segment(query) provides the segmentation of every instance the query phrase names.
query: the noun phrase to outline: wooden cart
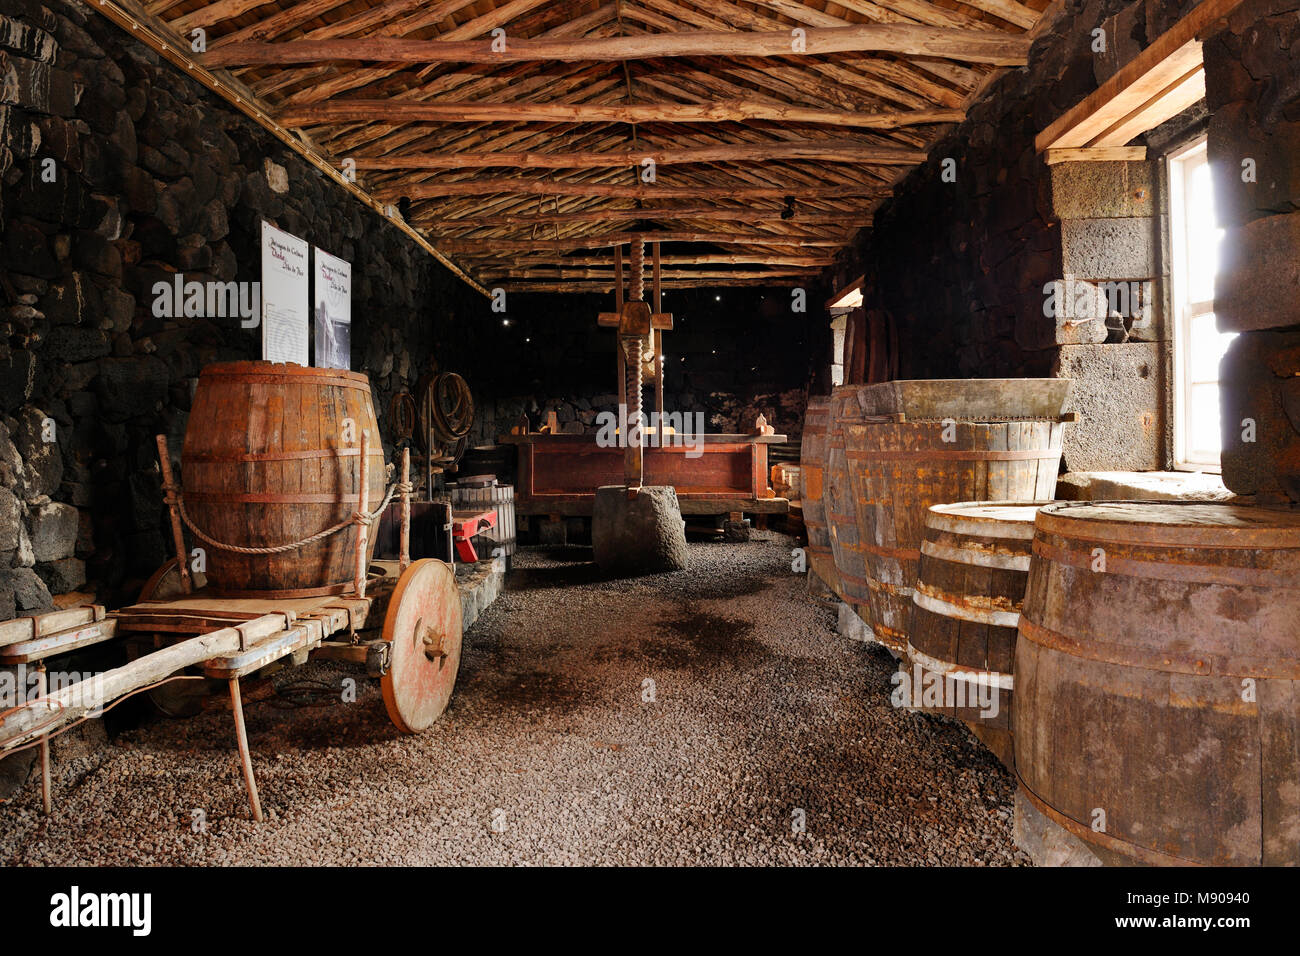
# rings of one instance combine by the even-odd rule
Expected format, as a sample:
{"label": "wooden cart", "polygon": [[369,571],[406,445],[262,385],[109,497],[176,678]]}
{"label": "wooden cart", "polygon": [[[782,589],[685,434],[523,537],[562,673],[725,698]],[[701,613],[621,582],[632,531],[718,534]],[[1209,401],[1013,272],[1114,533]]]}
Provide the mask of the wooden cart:
{"label": "wooden cart", "polygon": [[[400,560],[365,563],[367,524],[357,541],[357,575],[349,594],[266,599],[221,597],[210,593],[202,576],[184,568],[179,526],[174,523],[178,555],[150,578],[136,604],[109,613],[98,604],[0,623],[0,666],[35,666],[37,696],[0,713],[0,755],[28,745],[41,748],[42,794],[47,814],[51,808],[48,738],[59,729],[101,713],[112,701],[174,681],[202,676],[226,682],[230,694],[236,741],[254,820],[263,820],[245,727],[239,680],[277,663],[302,664],[313,656],[358,662],[381,681],[386,709],[394,724],[405,733],[422,733],[443,714],[453,690],[460,660],[462,628],[460,599],[451,566],[435,559],[409,560],[409,457],[405,457],[400,488],[403,513]],[[47,690],[45,663],[52,658],[120,637],[135,656],[126,665],[59,689]],[[164,477],[175,517],[170,467],[160,438]],[[366,460],[364,435],[360,461]]]}

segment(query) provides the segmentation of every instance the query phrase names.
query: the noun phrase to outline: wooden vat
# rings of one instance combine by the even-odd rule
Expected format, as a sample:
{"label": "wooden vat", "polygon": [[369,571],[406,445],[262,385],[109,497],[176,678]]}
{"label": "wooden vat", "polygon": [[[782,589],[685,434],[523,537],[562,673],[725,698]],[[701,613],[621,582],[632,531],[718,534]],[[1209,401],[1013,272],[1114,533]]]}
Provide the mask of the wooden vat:
{"label": "wooden vat", "polygon": [[830,403],[829,435],[823,488],[825,516],[835,569],[835,580],[839,596],[852,607],[870,629],[874,624],[870,612],[867,574],[852,490],[846,443],[846,429],[850,423],[862,420],[857,395],[862,386],[843,386],[835,388]]}
{"label": "wooden vat", "polygon": [[[926,514],[931,505],[954,502],[1000,500],[1051,501],[1060,464],[1063,430],[1061,411],[1071,383],[1055,379],[889,382],[863,388],[859,399],[864,423],[844,425],[846,453],[871,605],[871,618],[877,639],[897,655],[905,653]],[[977,419],[962,410],[971,407]]]}
{"label": "wooden vat", "polygon": [[[360,501],[360,443],[362,431],[369,433],[368,510],[378,509],[385,494],[385,465],[367,377],[355,372],[259,362],[240,362],[209,365],[200,375],[185,436],[182,458],[184,504],[193,524],[216,542],[243,547],[271,547],[299,541],[351,518]],[[206,553],[206,572],[211,592],[231,596],[293,597],[342,593],[353,583],[357,526],[353,525],[298,549],[275,554],[239,555],[196,540]],[[375,535],[370,535],[368,559],[373,553]]]}
{"label": "wooden vat", "polygon": [[817,576],[838,594],[840,587],[836,572],[825,511],[825,467],[828,449],[830,420],[830,399],[826,397],[810,397],[806,410],[802,434],[800,472],[803,518],[808,538],[809,565]]}
{"label": "wooden vat", "polygon": [[483,534],[491,542],[493,550],[500,548],[503,555],[509,556],[515,554],[517,539],[516,530],[514,488],[510,485],[495,484],[484,486],[467,485],[458,483],[449,490],[452,507],[458,511],[467,510],[495,510],[497,514],[497,525]]}
{"label": "wooden vat", "polygon": [[[962,719],[1008,768],[1014,765],[1010,729],[1013,683],[1012,670],[1017,629],[1027,582],[1036,513],[1042,503],[1008,502],[964,502],[930,507],[927,517],[911,611],[907,655],[911,666],[912,706]],[[926,691],[938,688],[942,695],[934,706],[930,693],[918,693],[918,682],[924,678]]]}
{"label": "wooden vat", "polygon": [[1015,655],[1014,755],[1023,796],[1042,813],[1089,845],[1104,862],[1133,864],[1296,865],[1300,859],[1300,511],[1196,502],[1072,502],[1047,505],[1037,515],[1032,561]]}

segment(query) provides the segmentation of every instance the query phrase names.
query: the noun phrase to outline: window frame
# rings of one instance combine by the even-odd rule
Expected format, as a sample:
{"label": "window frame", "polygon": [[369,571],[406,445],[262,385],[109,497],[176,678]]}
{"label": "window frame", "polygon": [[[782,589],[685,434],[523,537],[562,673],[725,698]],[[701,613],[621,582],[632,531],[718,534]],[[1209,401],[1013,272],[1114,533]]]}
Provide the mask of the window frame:
{"label": "window frame", "polygon": [[1169,198],[1171,264],[1170,268],[1173,354],[1173,466],[1175,470],[1215,473],[1221,473],[1220,454],[1213,457],[1191,457],[1198,452],[1188,447],[1189,419],[1193,385],[1209,383],[1191,380],[1191,349],[1192,325],[1195,319],[1214,313],[1214,299],[1189,302],[1188,253],[1188,182],[1190,170],[1208,162],[1208,136],[1202,135],[1168,154],[1165,159],[1169,188]]}

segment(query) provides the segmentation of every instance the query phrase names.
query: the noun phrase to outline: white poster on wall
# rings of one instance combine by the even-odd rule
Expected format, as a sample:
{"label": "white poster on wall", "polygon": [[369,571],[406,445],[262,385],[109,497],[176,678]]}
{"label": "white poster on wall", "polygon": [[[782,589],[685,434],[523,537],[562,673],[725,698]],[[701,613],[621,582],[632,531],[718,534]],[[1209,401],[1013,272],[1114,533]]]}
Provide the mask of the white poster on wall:
{"label": "white poster on wall", "polygon": [[309,366],[309,329],[310,313],[308,259],[309,244],[304,240],[286,233],[263,221],[261,234],[263,358],[273,362],[290,362]]}
{"label": "white poster on wall", "polygon": [[350,354],[351,264],[329,254],[317,247],[313,247],[315,266],[315,366],[325,368],[350,369]]}

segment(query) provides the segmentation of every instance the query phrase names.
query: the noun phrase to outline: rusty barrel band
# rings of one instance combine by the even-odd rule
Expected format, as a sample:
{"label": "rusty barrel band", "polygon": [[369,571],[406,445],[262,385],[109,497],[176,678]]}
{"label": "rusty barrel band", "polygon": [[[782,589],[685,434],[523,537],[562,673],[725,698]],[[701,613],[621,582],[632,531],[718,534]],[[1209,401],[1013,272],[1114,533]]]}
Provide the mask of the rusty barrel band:
{"label": "rusty barrel band", "polygon": [[1134,859],[1151,866],[1171,866],[1194,867],[1203,865],[1197,862],[1165,854],[1095,830],[1059,812],[1036,795],[1017,772],[1021,792],[1038,811],[1084,842],[1096,844],[1115,853]]}
{"label": "rusty barrel band", "polygon": [[888,557],[906,561],[919,561],[921,552],[919,548],[896,548],[860,542],[859,547],[863,550],[879,556]]}
{"label": "rusty barrel band", "polygon": [[1010,550],[1003,552],[990,552],[975,550],[968,547],[952,547],[929,540],[924,540],[921,545],[920,551],[921,555],[954,564],[965,566],[974,566],[1014,571],[1028,572],[1032,557],[1025,553],[1016,553]]}
{"label": "rusty barrel band", "polygon": [[886,593],[893,597],[904,599],[910,602],[914,590],[908,586],[894,584],[874,579],[868,579],[867,583],[872,589]]}
{"label": "rusty barrel band", "polygon": [[932,657],[916,649],[909,639],[907,645],[907,655],[910,660],[924,670],[940,674],[947,678],[965,683],[993,687],[1001,690],[1014,691],[1014,678],[1012,674],[985,668],[976,668]]}
{"label": "rusty barrel band", "polygon": [[[1107,542],[1083,540],[1076,538],[1068,539],[1073,543],[1081,543],[1086,550],[1050,545],[1040,534],[1033,543],[1033,554],[1055,564],[1090,569],[1097,559],[1092,550],[1099,548],[1104,552],[1105,570],[1094,573],[1194,584],[1238,586],[1284,590],[1294,588],[1297,578],[1297,570],[1274,570],[1205,564],[1185,564],[1166,560],[1152,561],[1114,556],[1105,552]],[[1173,550],[1189,550],[1186,546],[1168,546]]]}
{"label": "rusty barrel band", "polygon": [[1087,638],[1080,640],[1049,629],[1021,615],[1017,638],[1068,656],[1110,665],[1206,677],[1299,680],[1300,676],[1300,658],[1278,662],[1276,658],[1229,657],[1224,655],[1171,654],[1158,650],[1144,650],[1130,645]]}
{"label": "rusty barrel band", "polygon": [[913,604],[940,617],[999,627],[1016,628],[1020,619],[1020,612],[988,606],[991,597],[984,595],[961,595],[962,604],[953,600],[956,595],[941,594],[919,581],[912,595]]}
{"label": "rusty barrel band", "polygon": [[[188,463],[200,463],[204,464],[237,462],[250,463],[266,461],[284,461],[355,457],[359,457],[361,450],[357,447],[334,449],[317,449],[293,452],[249,453],[236,455],[225,453],[190,453],[184,457]],[[371,452],[367,458],[383,461],[382,452]]]}
{"label": "rusty barrel band", "polygon": [[[185,492],[184,497],[187,502],[198,502],[222,504],[321,504],[358,505],[361,499],[358,493],[346,494],[293,494],[222,492]],[[382,490],[378,499],[373,502],[376,506],[382,501],[383,495]]]}
{"label": "rusty barrel band", "polygon": [[1002,461],[1053,460],[1061,458],[1061,448],[1049,449],[990,450],[984,449],[962,450],[957,449],[947,450],[935,448],[919,450],[887,450],[878,451],[856,449],[846,450],[846,457],[856,461],[903,460],[928,460],[938,458],[955,460],[988,461],[996,462]]}
{"label": "rusty barrel band", "polygon": [[[1051,511],[1044,507],[1035,517],[1036,528],[1066,539],[1095,542],[1099,544],[1116,543],[1132,546],[1147,546],[1176,548],[1207,548],[1217,550],[1250,549],[1296,551],[1296,528],[1246,528],[1223,525],[1170,525],[1130,521],[1106,521],[1094,518],[1070,517],[1068,511]],[[1071,502],[1068,504],[1089,505],[1101,504],[1094,502]],[[1131,503],[1151,505],[1157,502],[1144,501]],[[1110,504],[1131,502],[1106,502]]]}
{"label": "rusty barrel band", "polygon": [[360,379],[338,377],[329,375],[284,373],[265,371],[247,371],[216,369],[210,369],[203,370],[200,377],[209,382],[220,380],[248,385],[270,385],[281,386],[316,385],[357,390],[369,394],[371,390],[368,379],[361,373],[349,373],[355,375],[360,375]]}

